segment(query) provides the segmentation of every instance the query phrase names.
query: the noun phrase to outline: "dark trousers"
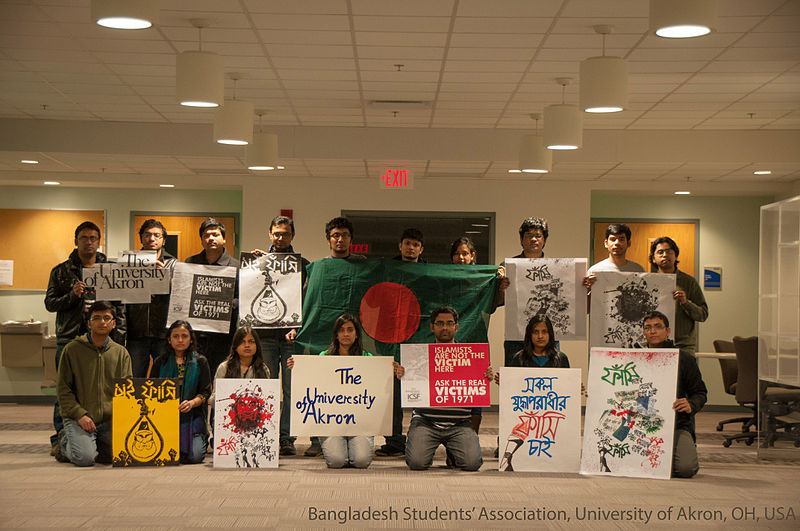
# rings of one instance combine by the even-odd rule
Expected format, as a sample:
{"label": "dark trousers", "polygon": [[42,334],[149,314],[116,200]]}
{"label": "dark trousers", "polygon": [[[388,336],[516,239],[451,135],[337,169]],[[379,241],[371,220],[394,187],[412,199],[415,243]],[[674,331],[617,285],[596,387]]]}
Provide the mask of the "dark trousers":
{"label": "dark trousers", "polygon": [[[63,420],[60,413],[60,406],[57,394],[54,405],[53,420],[53,425],[56,433],[50,437],[51,446],[58,442],[58,434],[61,429],[63,429]],[[62,351],[66,344],[58,344],[55,355],[55,360],[56,372],[58,373],[59,364]]]}
{"label": "dark trousers", "polygon": [[406,437],[403,433],[403,411],[401,405],[401,385],[399,379],[394,378],[393,401],[392,435],[385,437],[385,445],[404,451],[406,443]]}
{"label": "dark trousers", "polygon": [[287,366],[287,361],[291,355],[291,345],[283,339],[278,337],[268,337],[275,334],[271,331],[261,333],[261,343],[265,362],[269,369],[272,378],[281,378],[282,398],[280,416],[280,441],[288,440],[293,442],[296,438],[290,436],[291,385],[291,373]]}

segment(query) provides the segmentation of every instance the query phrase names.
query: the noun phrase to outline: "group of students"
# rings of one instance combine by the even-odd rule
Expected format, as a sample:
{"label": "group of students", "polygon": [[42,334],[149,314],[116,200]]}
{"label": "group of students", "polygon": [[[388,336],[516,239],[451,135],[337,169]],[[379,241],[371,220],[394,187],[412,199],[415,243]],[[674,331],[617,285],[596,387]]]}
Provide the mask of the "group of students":
{"label": "group of students", "polygon": [[[157,352],[146,373],[151,378],[177,378],[180,382],[180,460],[185,463],[200,463],[208,450],[208,406],[213,403],[212,371],[216,378],[277,378],[279,369],[283,380],[283,404],[280,431],[281,455],[294,455],[293,440],[289,439],[288,408],[291,399],[288,384],[294,360],[282,348],[277,360],[265,360],[263,349],[264,339],[250,326],[239,327],[231,335],[195,333],[188,321],[177,321],[169,325],[162,345],[148,344],[148,353]],[[394,427],[384,446],[375,451],[373,437],[340,437],[312,438],[312,447],[318,445],[329,467],[352,466],[362,468],[370,465],[373,455],[404,455],[411,469],[429,468],[438,444],[446,445],[448,464],[466,470],[476,470],[483,464],[477,434],[480,423],[480,408],[418,408],[413,411],[407,445],[402,430],[402,412],[399,402],[399,381],[405,369],[395,362]],[[110,419],[110,398],[91,411],[74,408],[77,393],[84,393],[71,370],[73,357],[82,352],[70,343],[58,345],[62,360],[59,370],[58,393],[62,416],[68,419],[53,446],[53,452],[57,459],[85,465],[92,463],[105,438],[97,438],[85,420],[101,419],[100,426]],[[536,314],[528,322],[523,342],[505,341],[505,367],[569,367],[568,356],[558,350],[552,323],[546,315]],[[107,302],[97,302],[86,312],[88,332],[74,339],[102,363],[105,350],[114,350],[114,360],[120,357],[117,348],[109,349],[111,331],[122,318],[118,307]],[[355,316],[344,313],[334,323],[331,345],[319,355],[372,355],[362,349],[361,328]],[[585,285],[590,290],[596,269],[630,270],[624,255],[630,240],[630,230],[624,225],[613,224],[605,234],[609,258],[590,270]],[[225,228],[210,218],[199,228],[204,251],[186,262],[217,264],[235,261],[224,249]],[[523,252],[516,257],[541,258],[548,234],[547,222],[539,217],[524,220],[519,232]],[[349,253],[349,242],[352,237],[352,224],[345,218],[335,218],[325,226],[332,258],[361,259],[365,257]],[[458,325],[458,313],[454,308],[443,307],[432,311],[430,327],[437,342],[453,342]],[[271,251],[290,252],[294,226],[290,219],[279,216],[270,225]],[[422,235],[417,229],[408,229],[402,235],[399,245],[401,261],[418,261],[423,248]],[[452,243],[450,253],[452,264],[476,264],[476,249],[469,237],[460,237]],[[99,228],[81,226],[76,231],[76,252],[99,241]],[[104,368],[107,377],[121,378],[146,375],[132,371],[129,357],[127,365],[118,361],[111,372]],[[166,232],[160,223],[148,219],[139,232],[145,249],[148,234],[161,230],[162,247]],[[495,306],[503,304],[504,293],[510,282],[500,265]],[[297,330],[292,329],[278,331],[277,338],[283,347],[293,342]],[[82,298],[84,285],[74,279],[66,298]],[[705,394],[688,409],[693,415],[705,401]],[[51,285],[63,265],[59,264],[51,274]],[[485,376],[491,380],[497,377],[490,367]],[[291,441],[291,452],[285,452],[287,439]],[[659,315],[665,327],[669,330],[665,315]],[[166,259],[159,246],[159,261]],[[275,331],[260,331],[271,338]],[[94,314],[99,311],[102,315],[98,323]],[[104,450],[97,460],[107,459]],[[84,433],[74,431],[76,423]],[[71,360],[64,364],[65,354]],[[623,240],[622,252],[618,240]],[[199,334],[206,342],[198,341]]]}

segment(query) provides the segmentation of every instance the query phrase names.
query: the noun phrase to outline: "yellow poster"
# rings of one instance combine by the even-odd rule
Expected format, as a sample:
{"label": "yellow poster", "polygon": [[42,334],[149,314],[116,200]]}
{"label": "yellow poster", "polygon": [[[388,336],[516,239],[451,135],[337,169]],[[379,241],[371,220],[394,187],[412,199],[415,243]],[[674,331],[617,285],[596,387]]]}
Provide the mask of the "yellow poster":
{"label": "yellow poster", "polygon": [[114,380],[114,395],[112,403],[112,434],[113,466],[117,467],[138,466],[154,466],[177,465],[179,461],[179,388],[177,379],[161,379],[129,378]]}

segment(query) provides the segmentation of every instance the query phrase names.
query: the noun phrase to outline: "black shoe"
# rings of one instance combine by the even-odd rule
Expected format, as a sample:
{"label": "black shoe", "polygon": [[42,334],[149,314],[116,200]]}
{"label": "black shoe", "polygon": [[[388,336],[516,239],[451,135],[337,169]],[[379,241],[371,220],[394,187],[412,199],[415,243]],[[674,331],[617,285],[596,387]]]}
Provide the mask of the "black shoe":
{"label": "black shoe", "polygon": [[65,463],[70,461],[65,455],[64,457],[61,446],[61,441],[65,434],[63,429],[58,432],[58,439],[51,449],[55,451],[52,454],[58,462],[63,462]]}
{"label": "black shoe", "polygon": [[450,452],[446,450],[446,466],[449,468],[455,468],[454,459]]}
{"label": "black shoe", "polygon": [[376,456],[388,457],[392,457],[401,456],[405,454],[405,450],[386,444],[384,444],[375,451]]}
{"label": "black shoe", "polygon": [[296,455],[296,449],[294,445],[293,441],[287,439],[280,441],[280,447],[279,454],[282,456],[292,456]]}
{"label": "black shoe", "polygon": [[316,457],[322,454],[322,450],[320,444],[316,442],[312,442],[311,446],[303,454],[307,457]]}

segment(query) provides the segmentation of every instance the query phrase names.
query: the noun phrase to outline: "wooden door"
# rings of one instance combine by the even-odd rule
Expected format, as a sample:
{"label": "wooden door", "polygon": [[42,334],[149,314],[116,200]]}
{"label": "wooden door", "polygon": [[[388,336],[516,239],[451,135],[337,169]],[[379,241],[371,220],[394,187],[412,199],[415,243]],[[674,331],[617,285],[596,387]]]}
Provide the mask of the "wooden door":
{"label": "wooden door", "polygon": [[[154,219],[162,223],[170,236],[177,236],[178,260],[183,261],[187,258],[202,251],[203,249],[199,233],[199,227],[208,216],[154,215],[135,215],[133,225],[131,229],[136,249],[140,248],[140,241],[138,232],[142,224],[148,219]],[[225,247],[231,255],[235,257],[235,238],[236,230],[235,217],[213,216],[225,226],[226,232],[226,240]]]}

